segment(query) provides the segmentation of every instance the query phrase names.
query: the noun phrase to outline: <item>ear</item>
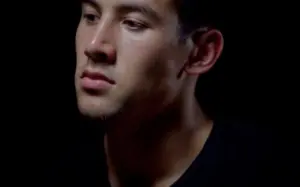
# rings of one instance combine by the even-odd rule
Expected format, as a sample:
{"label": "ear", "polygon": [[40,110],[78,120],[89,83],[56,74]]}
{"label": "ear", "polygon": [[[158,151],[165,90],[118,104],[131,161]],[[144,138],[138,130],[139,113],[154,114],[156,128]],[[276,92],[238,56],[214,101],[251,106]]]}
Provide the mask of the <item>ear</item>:
{"label": "ear", "polygon": [[192,39],[194,43],[194,46],[190,53],[188,61],[185,65],[184,71],[191,75],[197,75],[202,74],[210,70],[213,66],[221,54],[221,53],[223,49],[224,41],[222,33],[219,30],[213,29],[209,30],[199,30],[192,34]]}

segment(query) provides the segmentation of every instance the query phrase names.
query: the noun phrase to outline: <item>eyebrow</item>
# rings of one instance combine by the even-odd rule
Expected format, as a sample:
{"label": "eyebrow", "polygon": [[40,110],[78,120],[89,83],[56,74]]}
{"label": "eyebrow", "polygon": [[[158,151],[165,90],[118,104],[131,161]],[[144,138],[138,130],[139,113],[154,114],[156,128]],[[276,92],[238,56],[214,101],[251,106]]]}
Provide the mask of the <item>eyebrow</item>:
{"label": "eyebrow", "polygon": [[[152,8],[148,5],[142,3],[130,2],[128,3],[123,3],[115,6],[114,8],[116,11],[117,12],[126,13],[133,12],[137,12],[142,14],[156,21],[160,21],[161,19],[160,15]],[[101,8],[99,4],[98,4],[96,0],[81,0],[81,3],[84,4],[88,4],[95,8],[95,9],[100,10]]]}
{"label": "eyebrow", "polygon": [[101,10],[100,6],[99,5],[96,1],[97,0],[80,0],[80,1],[82,5],[85,4],[92,6],[94,8],[99,11],[100,10]]}
{"label": "eyebrow", "polygon": [[145,4],[133,3],[122,3],[124,4],[117,5],[116,8],[117,11],[123,13],[133,12],[137,12],[142,14],[154,20],[155,21],[160,21],[161,19],[161,18],[157,12],[152,8],[149,6]]}

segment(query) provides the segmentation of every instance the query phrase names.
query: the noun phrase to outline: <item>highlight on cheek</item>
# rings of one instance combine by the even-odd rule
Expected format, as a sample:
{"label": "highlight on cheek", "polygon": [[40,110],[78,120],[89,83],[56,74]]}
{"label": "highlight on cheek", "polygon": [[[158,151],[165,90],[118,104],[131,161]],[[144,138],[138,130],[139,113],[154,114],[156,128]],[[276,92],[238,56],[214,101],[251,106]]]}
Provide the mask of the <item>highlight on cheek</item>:
{"label": "highlight on cheek", "polygon": [[[213,0],[83,0],[82,13],[76,36],[76,61],[75,83],[77,104],[80,113],[96,123],[96,128],[90,126],[85,130],[93,130],[92,134],[84,131],[84,136],[94,135],[98,137],[87,137],[89,142],[96,141],[85,148],[86,139],[78,142],[88,158],[80,159],[79,168],[70,167],[71,174],[76,176],[67,178],[72,180],[78,177],[80,182],[72,183],[85,185],[97,182],[96,186],[138,186],[142,187],[173,186],[179,187],[202,186],[242,186],[247,179],[251,179],[259,172],[253,170],[252,154],[248,156],[244,153],[253,153],[259,142],[256,141],[249,151],[245,151],[250,143],[247,139],[252,132],[247,131],[246,135],[239,134],[244,132],[227,123],[215,125],[204,110],[196,95],[199,90],[206,95],[205,88],[196,89],[197,84],[203,84],[197,77],[205,70],[212,67],[213,63],[207,64],[212,61],[208,52],[218,50],[218,47],[210,48],[210,44],[217,44],[223,41],[216,41],[220,37],[201,38],[208,37],[207,33],[198,37],[183,35],[181,25],[190,26],[189,22],[178,21],[181,14],[169,3],[180,2],[201,2]],[[197,19],[201,11],[190,11],[202,6],[189,6],[185,11],[190,17],[186,19],[194,24],[193,19]],[[100,177],[98,171],[106,169],[106,174]],[[85,179],[80,178],[81,173],[77,175],[77,171],[81,172]],[[70,172],[56,172],[63,175]],[[263,160],[256,157],[254,162]],[[92,162],[102,161],[100,165]],[[239,157],[238,153],[243,159],[236,161]],[[105,184],[98,184],[104,179]],[[220,32],[210,33],[214,36]],[[248,175],[238,179],[243,174]],[[204,6],[204,10],[211,10]],[[209,81],[209,89],[212,86]],[[98,148],[104,149],[98,152]],[[240,183],[235,185],[236,180]],[[89,146],[96,146],[95,149]],[[210,12],[209,16],[214,14]]]}

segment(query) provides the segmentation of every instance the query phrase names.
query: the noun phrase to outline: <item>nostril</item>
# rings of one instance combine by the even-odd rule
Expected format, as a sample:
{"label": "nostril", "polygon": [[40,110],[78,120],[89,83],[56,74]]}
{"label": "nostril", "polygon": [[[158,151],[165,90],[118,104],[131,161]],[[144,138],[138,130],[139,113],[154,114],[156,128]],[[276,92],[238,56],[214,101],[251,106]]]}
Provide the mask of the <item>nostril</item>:
{"label": "nostril", "polygon": [[100,51],[97,51],[85,50],[85,55],[93,61],[96,62],[105,62],[109,60],[108,57],[109,56],[105,53]]}

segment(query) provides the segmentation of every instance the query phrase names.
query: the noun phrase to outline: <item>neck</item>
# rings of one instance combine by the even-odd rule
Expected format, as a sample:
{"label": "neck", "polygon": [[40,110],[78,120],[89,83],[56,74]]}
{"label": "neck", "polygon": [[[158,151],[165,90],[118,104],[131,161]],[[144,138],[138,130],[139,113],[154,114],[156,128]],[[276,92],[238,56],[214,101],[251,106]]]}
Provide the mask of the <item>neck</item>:
{"label": "neck", "polygon": [[[134,125],[128,123],[119,125],[115,125],[106,132],[105,137],[105,147],[107,156],[110,182],[116,186],[124,186],[136,184],[140,186],[159,186],[164,184],[173,183],[183,174],[202,149],[205,142],[211,130],[212,124],[209,120],[205,119],[203,112],[197,104],[196,99],[194,98],[187,101],[173,104],[166,108],[163,113],[147,121],[139,121]],[[133,130],[129,127],[138,127]]]}

